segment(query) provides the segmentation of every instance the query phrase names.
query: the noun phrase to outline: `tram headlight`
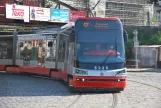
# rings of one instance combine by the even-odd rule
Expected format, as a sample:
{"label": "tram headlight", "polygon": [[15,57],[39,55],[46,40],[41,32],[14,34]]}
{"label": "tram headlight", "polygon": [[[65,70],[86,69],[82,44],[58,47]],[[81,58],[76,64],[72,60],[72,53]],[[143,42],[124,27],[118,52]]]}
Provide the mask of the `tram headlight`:
{"label": "tram headlight", "polygon": [[88,72],[83,70],[77,69],[75,69],[75,74],[88,74]]}

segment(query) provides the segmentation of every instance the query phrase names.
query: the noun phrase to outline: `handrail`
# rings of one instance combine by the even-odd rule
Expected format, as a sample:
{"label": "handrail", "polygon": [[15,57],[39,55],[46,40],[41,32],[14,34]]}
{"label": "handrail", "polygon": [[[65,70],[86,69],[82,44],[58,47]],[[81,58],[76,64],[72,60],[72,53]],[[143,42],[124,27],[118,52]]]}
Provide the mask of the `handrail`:
{"label": "handrail", "polygon": [[[129,68],[127,67],[132,68],[136,68],[136,60],[134,59],[127,59],[125,60],[126,62],[126,67]],[[138,68],[141,68],[142,67],[141,62],[140,60],[137,60],[138,64]],[[130,62],[130,63],[129,64],[129,62]]]}

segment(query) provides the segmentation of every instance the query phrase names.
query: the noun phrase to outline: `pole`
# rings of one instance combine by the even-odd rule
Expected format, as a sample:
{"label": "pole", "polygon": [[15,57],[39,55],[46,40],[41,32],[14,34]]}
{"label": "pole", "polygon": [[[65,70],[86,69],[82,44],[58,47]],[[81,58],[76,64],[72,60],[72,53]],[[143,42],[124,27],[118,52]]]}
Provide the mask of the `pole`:
{"label": "pole", "polygon": [[138,54],[137,56],[138,52],[138,48],[139,44],[138,39],[138,31],[136,30],[133,32],[134,36],[134,41],[135,53],[135,57],[136,65],[136,69],[138,69]]}
{"label": "pole", "polygon": [[16,55],[17,43],[17,33],[16,29],[13,33],[13,52],[12,61],[12,65],[15,65],[16,63]]}
{"label": "pole", "polygon": [[134,43],[135,51],[135,57],[136,65],[136,69],[138,69],[138,54],[137,56],[138,52],[138,44],[137,35],[135,35]]}
{"label": "pole", "polygon": [[150,15],[148,11],[147,14],[147,26],[150,26]]}
{"label": "pole", "polygon": [[138,57],[137,56],[138,52],[137,48],[138,49],[136,45],[135,50],[136,54],[135,52],[136,65],[136,69],[138,69]]}
{"label": "pole", "polygon": [[86,17],[89,17],[89,0],[85,0],[86,8]]}
{"label": "pole", "polygon": [[45,0],[41,0],[41,7],[45,7]]}

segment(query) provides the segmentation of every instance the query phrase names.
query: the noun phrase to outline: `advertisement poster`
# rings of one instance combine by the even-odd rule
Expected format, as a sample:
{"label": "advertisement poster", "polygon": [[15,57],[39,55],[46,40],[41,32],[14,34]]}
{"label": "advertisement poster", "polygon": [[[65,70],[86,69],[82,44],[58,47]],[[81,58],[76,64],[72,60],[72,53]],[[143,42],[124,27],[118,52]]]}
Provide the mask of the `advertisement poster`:
{"label": "advertisement poster", "polygon": [[14,4],[6,4],[6,18],[11,19],[18,19],[25,20],[23,19],[28,20],[29,20],[29,6],[18,5]]}
{"label": "advertisement poster", "polygon": [[51,16],[51,22],[55,22],[64,23],[68,23],[69,21],[69,10],[63,10],[51,8],[50,10]]}
{"label": "advertisement poster", "polygon": [[80,17],[85,18],[86,16],[86,12],[81,11],[83,12],[77,11],[72,11],[71,9],[70,14],[70,22],[71,22],[75,20]]}
{"label": "advertisement poster", "polygon": [[46,8],[36,7],[30,7],[30,20],[43,21],[50,21],[50,8]]}

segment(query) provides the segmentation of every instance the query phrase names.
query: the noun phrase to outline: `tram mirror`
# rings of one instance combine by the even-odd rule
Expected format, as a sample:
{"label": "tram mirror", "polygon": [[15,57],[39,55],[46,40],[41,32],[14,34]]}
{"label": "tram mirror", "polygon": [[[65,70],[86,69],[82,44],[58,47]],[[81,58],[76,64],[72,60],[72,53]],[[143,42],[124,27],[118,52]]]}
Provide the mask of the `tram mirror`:
{"label": "tram mirror", "polygon": [[48,47],[52,47],[53,46],[53,42],[51,41],[49,42],[48,43]]}
{"label": "tram mirror", "polygon": [[23,42],[20,42],[19,45],[19,47],[23,47]]}
{"label": "tram mirror", "polygon": [[128,43],[128,35],[126,31],[124,29],[123,34],[125,44],[127,41]]}

